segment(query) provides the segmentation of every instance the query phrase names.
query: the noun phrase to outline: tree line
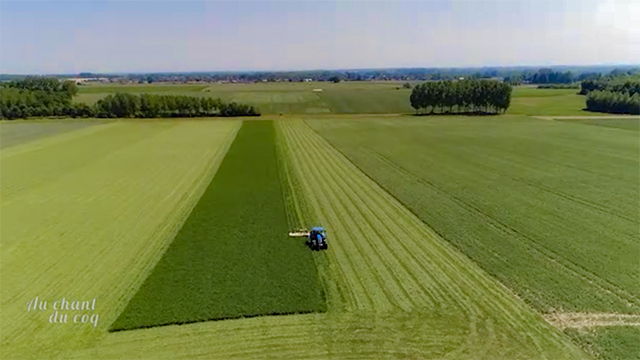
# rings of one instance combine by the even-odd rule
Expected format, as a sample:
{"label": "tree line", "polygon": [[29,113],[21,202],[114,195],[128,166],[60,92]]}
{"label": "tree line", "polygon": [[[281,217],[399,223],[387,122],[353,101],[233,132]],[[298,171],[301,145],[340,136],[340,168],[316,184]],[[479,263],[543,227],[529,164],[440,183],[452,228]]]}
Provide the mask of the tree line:
{"label": "tree line", "polygon": [[81,103],[73,103],[72,99],[78,90],[76,84],[71,81],[61,81],[55,78],[37,77],[30,77],[23,79],[9,82],[0,87],[0,119],[11,119],[35,117],[63,116],[74,117],[134,118],[177,117],[228,116],[260,116],[259,111],[252,106],[233,102],[227,103],[220,100],[207,97],[199,97],[172,95],[164,95],[116,93],[98,101],[95,105],[91,106]]}
{"label": "tree line", "polygon": [[591,92],[587,95],[586,104],[587,110],[601,112],[623,114],[633,114],[640,115],[640,93],[637,92],[632,95],[626,92],[602,91],[596,90]]}
{"label": "tree line", "polygon": [[622,79],[620,80],[613,78],[606,78],[602,79],[581,81],[581,89],[580,94],[585,95],[593,91],[599,91],[622,92],[632,95],[636,93],[640,93],[640,78],[631,78],[627,80]]}
{"label": "tree line", "polygon": [[558,71],[554,71],[549,68],[542,68],[536,73],[532,75],[527,79],[530,83],[537,84],[569,84],[575,81],[575,77],[573,73],[569,71],[562,72]]}
{"label": "tree line", "polygon": [[621,75],[617,76],[593,80],[589,80],[581,82],[581,89],[580,94],[586,94],[586,109],[592,111],[623,114],[640,114],[640,77],[636,76]]}
{"label": "tree line", "polygon": [[[600,77],[636,74],[640,73],[640,68],[629,66],[604,66],[569,66],[540,68],[519,66],[513,67],[449,68],[398,68],[376,69],[325,70],[274,72],[187,72],[141,73],[117,74],[84,72],[77,74],[55,75],[60,79],[73,77],[87,79],[98,78],[111,82],[133,82],[144,83],[167,82],[210,82],[221,81],[244,82],[275,82],[279,81],[296,82],[311,79],[315,81],[331,81],[330,78],[336,76],[342,81],[395,80],[405,81],[418,80],[426,81],[433,80],[455,80],[461,77],[472,79],[502,78],[506,82],[516,84],[520,82],[549,83],[556,81],[566,81],[567,73],[571,73],[574,82]],[[0,74],[0,81],[21,80],[25,75]]]}
{"label": "tree line", "polygon": [[577,83],[568,83],[566,84],[545,84],[539,85],[535,88],[542,89],[579,89],[581,84]]}
{"label": "tree line", "polygon": [[511,95],[512,89],[510,85],[501,82],[488,80],[472,80],[427,82],[415,86],[410,96],[411,106],[420,114],[449,113],[447,114],[460,113],[498,113],[506,111],[510,104]]}
{"label": "tree line", "polygon": [[77,94],[78,89],[75,83],[71,81],[61,81],[55,78],[39,77],[28,77],[23,79],[4,83],[0,90],[0,118],[6,118],[10,119],[21,118],[25,118],[35,116],[64,116],[70,109],[74,107],[72,103],[72,97]]}
{"label": "tree line", "polygon": [[116,93],[100,100],[94,106],[96,117],[105,118],[148,118],[171,117],[195,117],[218,116],[230,117],[235,116],[260,116],[259,111],[252,106],[233,102],[227,103],[220,100],[207,97],[198,97],[182,95],[167,95]]}

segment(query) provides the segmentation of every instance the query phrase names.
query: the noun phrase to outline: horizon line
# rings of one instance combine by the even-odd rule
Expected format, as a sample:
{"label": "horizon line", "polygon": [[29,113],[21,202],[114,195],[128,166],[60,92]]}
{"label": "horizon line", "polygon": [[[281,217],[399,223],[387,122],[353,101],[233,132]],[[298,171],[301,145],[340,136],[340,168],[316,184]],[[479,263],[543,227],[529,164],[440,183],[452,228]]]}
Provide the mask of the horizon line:
{"label": "horizon line", "polygon": [[601,63],[597,64],[582,65],[560,64],[551,65],[547,64],[517,65],[493,65],[471,66],[463,66],[445,67],[441,66],[421,67],[408,66],[404,67],[376,67],[370,68],[366,67],[360,68],[329,68],[277,70],[200,70],[182,71],[178,70],[156,71],[118,71],[110,72],[88,71],[82,71],[75,73],[0,73],[0,76],[51,76],[78,75],[84,73],[106,75],[169,74],[167,73],[184,74],[195,74],[226,73],[233,74],[256,73],[285,73],[331,71],[331,72],[346,71],[396,70],[409,69],[487,69],[514,68],[566,68],[571,67],[575,68],[588,67],[640,67],[640,63],[636,64],[614,63]]}

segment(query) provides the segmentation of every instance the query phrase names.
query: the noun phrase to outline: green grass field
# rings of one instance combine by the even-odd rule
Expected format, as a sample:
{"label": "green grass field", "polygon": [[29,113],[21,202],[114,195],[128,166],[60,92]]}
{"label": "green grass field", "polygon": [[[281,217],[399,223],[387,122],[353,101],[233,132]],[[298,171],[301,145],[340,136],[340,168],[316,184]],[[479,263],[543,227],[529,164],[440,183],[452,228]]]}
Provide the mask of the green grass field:
{"label": "green grass field", "polygon": [[640,148],[637,132],[562,122],[503,116],[482,118],[369,118],[353,120],[312,120],[309,124],[436,231],[539,310],[640,312],[640,289],[637,285],[640,257],[638,238],[640,187],[639,189]]}
{"label": "green grass field", "polygon": [[[212,184],[213,203],[206,188],[241,123],[237,121],[158,121],[119,121],[33,141],[2,150],[2,265],[2,358],[48,357],[57,358],[154,358],[162,357],[245,358],[370,358],[375,357],[442,358],[577,359],[588,358],[571,341],[445,241],[301,121],[277,121],[278,168],[274,157],[258,145],[264,137],[247,137],[242,148],[232,147],[218,173],[226,181]],[[148,278],[152,279],[174,252],[202,204],[210,204],[200,219],[208,219],[213,209],[240,238],[240,227],[258,229],[257,215],[278,226],[267,230],[289,245],[300,245],[299,240],[285,238],[287,223],[282,210],[273,212],[271,205],[242,214],[238,213],[254,195],[236,189],[274,183],[236,174],[254,174],[253,165],[278,175],[286,196],[277,191],[292,218],[309,226],[319,222],[328,228],[331,247],[312,256],[327,298],[327,313],[239,319],[109,333],[109,326],[120,316]],[[74,324],[52,324],[47,321],[50,311],[26,312],[26,303],[37,295],[51,301],[61,298],[96,298],[100,322],[96,328]],[[187,303],[207,297],[218,287],[194,286],[182,294],[164,294],[184,305],[167,308],[202,312],[202,308]],[[220,254],[203,243],[189,259],[200,264]],[[273,267],[293,269],[304,259],[284,259],[273,251]],[[185,290],[196,283],[177,271],[171,273]],[[246,157],[262,159],[271,156],[271,160],[248,163]],[[241,303],[242,297],[215,302]],[[269,122],[256,121],[254,127],[271,126]],[[188,265],[183,270],[190,274],[198,265]],[[238,200],[222,206],[224,198]],[[242,287],[250,276],[239,278]],[[296,273],[287,273],[288,278],[295,279]]]}
{"label": "green grass field", "polygon": [[482,358],[535,359],[543,358],[558,359],[587,358],[584,354],[531,310],[449,245],[392,197],[386,193],[301,121],[281,121],[276,123],[283,182],[287,195],[287,207],[300,224],[323,223],[329,230],[331,245],[328,251],[313,254],[327,292],[328,308],[327,313],[211,322],[114,333],[70,357],[159,357],[176,355],[207,358],[275,358],[421,358],[478,359]]}
{"label": "green grass field", "polygon": [[[226,101],[244,102],[258,107],[265,114],[322,114],[326,113],[347,114],[384,114],[415,113],[409,102],[410,89],[401,89],[403,82],[390,81],[386,82],[343,82],[335,84],[328,82],[294,83],[214,84],[209,85],[189,84],[127,85],[89,85],[80,87],[79,95],[73,101],[91,104],[111,93],[119,92],[129,92],[140,93],[144,92],[165,94],[218,97]],[[594,115],[582,110],[585,106],[584,96],[577,95],[576,89],[540,89],[522,86],[514,88],[509,114],[532,115]],[[314,92],[313,89],[322,89],[322,92]]]}
{"label": "green grass field", "polygon": [[566,330],[567,334],[581,344],[599,359],[606,360],[638,360],[640,353],[640,327],[636,326],[614,326],[612,327],[604,327],[593,329],[582,329],[578,330],[574,329]]}
{"label": "green grass field", "polygon": [[[47,358],[66,358],[65,354],[93,344],[107,336],[107,328],[118,316],[160,258],[214,174],[241,123],[233,121],[202,122],[198,121],[155,121],[151,122],[112,122],[28,142],[1,151],[0,216],[1,223],[0,272],[3,278],[0,293],[1,313],[0,357],[4,359]],[[97,299],[96,312],[99,316],[98,328],[74,324],[52,324],[47,321],[53,312],[51,302],[62,299]],[[28,312],[26,303],[36,297],[49,301],[48,311]]]}
{"label": "green grass field", "polygon": [[630,119],[628,118],[608,118],[604,119],[584,119],[562,120],[558,120],[577,124],[581,124],[597,126],[627,130],[639,132],[640,130],[640,118],[634,118]]}
{"label": "green grass field", "polygon": [[242,127],[213,180],[162,258],[121,315],[112,326],[112,330],[119,330],[245,316],[300,313],[326,310],[312,256],[302,241],[295,241],[287,237],[288,228],[278,172],[273,124],[266,121],[247,121]]}
{"label": "green grass field", "polygon": [[30,141],[77,130],[89,127],[103,123],[103,121],[64,120],[60,121],[37,121],[33,120],[17,121],[12,121],[0,122],[0,149],[4,149]]}
{"label": "green grass field", "polygon": [[585,96],[577,94],[578,90],[574,89],[540,89],[529,87],[515,87],[512,94],[511,105],[507,111],[508,114],[531,115],[540,115],[544,116],[551,115],[581,115],[586,116],[593,115],[593,113],[583,110],[586,106],[585,101]]}

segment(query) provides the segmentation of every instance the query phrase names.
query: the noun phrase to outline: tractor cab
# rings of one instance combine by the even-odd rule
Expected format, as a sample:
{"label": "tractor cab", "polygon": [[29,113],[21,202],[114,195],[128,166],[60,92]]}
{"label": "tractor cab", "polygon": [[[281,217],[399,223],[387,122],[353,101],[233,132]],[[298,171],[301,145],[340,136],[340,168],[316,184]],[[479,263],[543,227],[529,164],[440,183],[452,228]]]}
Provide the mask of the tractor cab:
{"label": "tractor cab", "polygon": [[326,239],[326,233],[323,227],[313,227],[309,233],[309,238],[308,243],[312,250],[320,250],[327,249],[328,245]]}

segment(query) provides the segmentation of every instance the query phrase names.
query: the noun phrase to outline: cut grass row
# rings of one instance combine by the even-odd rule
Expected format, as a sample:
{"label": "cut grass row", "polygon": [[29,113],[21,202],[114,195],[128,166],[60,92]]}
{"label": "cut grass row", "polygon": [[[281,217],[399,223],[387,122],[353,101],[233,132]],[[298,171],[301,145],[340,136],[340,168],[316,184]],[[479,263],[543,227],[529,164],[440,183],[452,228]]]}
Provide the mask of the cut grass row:
{"label": "cut grass row", "polygon": [[[96,126],[29,142],[0,152],[2,171],[0,210],[1,229],[0,266],[2,281],[0,292],[0,327],[0,355],[1,359],[52,358],[67,358],[64,354],[93,344],[107,336],[107,328],[124,308],[127,302],[157,262],[217,169],[240,124],[232,121],[201,122],[182,121],[178,122],[122,122]],[[96,299],[96,312],[100,316],[97,328],[75,324],[52,324],[47,320],[52,313],[51,301],[62,299]],[[37,296],[50,302],[48,311],[27,312],[26,303]],[[16,191],[16,184],[29,184]],[[10,198],[3,195],[8,192],[14,193]]]}
{"label": "cut grass row", "polygon": [[244,123],[214,178],[161,260],[133,298],[123,313],[112,326],[113,331],[170,324],[178,324],[208,320],[274,314],[306,313],[325,309],[322,293],[311,254],[302,242],[287,238],[288,227],[277,164],[273,124],[269,121],[250,121]]}
{"label": "cut grass row", "polygon": [[542,312],[554,310],[619,312],[640,312],[640,289],[637,285],[639,256],[638,230],[639,206],[639,144],[636,132],[577,124],[513,117],[474,118],[453,117],[424,120],[412,118],[399,119],[375,118],[338,121],[309,120],[309,124],[350,159],[440,234]]}

